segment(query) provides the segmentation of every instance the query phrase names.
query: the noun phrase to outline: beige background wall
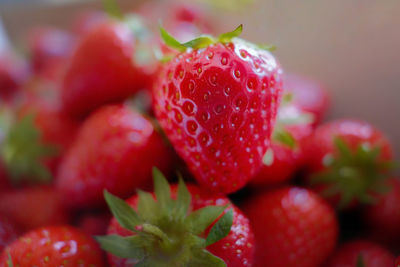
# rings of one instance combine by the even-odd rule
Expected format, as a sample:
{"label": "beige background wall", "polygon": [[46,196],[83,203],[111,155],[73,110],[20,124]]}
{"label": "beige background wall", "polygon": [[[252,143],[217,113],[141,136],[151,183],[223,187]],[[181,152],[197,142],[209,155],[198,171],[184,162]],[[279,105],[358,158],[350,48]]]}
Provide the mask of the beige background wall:
{"label": "beige background wall", "polygon": [[[254,0],[254,4],[234,13],[220,10],[212,12],[219,23],[221,31],[228,30],[241,23],[245,26],[244,37],[260,43],[271,43],[278,46],[276,53],[285,69],[302,73],[317,78],[327,85],[333,96],[333,106],[330,117],[356,117],[365,119],[379,126],[392,139],[398,156],[400,152],[400,0],[345,0],[327,1],[307,0],[303,1],[287,0]],[[54,12],[41,11],[35,12],[26,8],[20,8],[18,12],[22,12],[22,16],[14,17],[15,8],[7,7],[0,7],[5,23],[15,32],[34,22],[47,21],[62,24],[67,21],[70,12],[77,8],[73,6],[68,8],[63,7]],[[128,6],[134,1],[125,1]]]}

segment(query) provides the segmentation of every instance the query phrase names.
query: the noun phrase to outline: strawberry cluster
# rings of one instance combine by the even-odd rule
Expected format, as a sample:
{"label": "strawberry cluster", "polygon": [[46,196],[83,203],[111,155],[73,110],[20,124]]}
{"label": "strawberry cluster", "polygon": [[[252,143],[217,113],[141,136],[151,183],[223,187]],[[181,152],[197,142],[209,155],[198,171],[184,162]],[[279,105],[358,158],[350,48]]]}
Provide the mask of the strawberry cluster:
{"label": "strawberry cluster", "polygon": [[[24,59],[11,50],[0,55],[0,267],[18,266],[175,267],[203,266],[252,267],[298,267],[339,266],[394,267],[394,253],[400,252],[400,180],[392,175],[394,163],[392,147],[385,135],[374,126],[362,120],[343,118],[325,122],[324,117],[331,103],[325,87],[314,80],[285,72],[272,52],[273,47],[255,44],[240,38],[243,26],[214,37],[211,20],[195,6],[148,4],[123,15],[113,1],[105,1],[106,14],[99,11],[81,14],[69,32],[50,27],[37,27],[28,32],[25,44],[30,56]],[[157,28],[153,22],[164,16],[163,25]]]}

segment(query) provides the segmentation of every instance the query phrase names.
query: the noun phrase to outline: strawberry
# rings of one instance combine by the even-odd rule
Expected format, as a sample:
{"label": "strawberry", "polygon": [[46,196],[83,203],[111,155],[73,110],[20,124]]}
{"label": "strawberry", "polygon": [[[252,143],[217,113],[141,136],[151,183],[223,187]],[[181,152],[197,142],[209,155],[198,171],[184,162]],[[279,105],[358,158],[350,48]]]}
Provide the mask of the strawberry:
{"label": "strawberry", "polygon": [[313,126],[318,125],[326,114],[330,106],[330,96],[326,89],[323,85],[316,81],[300,75],[291,73],[292,74],[285,74],[284,79],[284,86],[285,90],[293,95],[293,104],[295,105],[305,112],[310,113],[314,115],[314,121]]}
{"label": "strawberry", "polygon": [[264,164],[258,174],[251,179],[250,184],[255,187],[281,183],[286,181],[293,177],[294,173],[302,166],[304,159],[304,153],[301,145],[305,138],[309,136],[312,132],[312,119],[310,115],[301,111],[296,106],[289,104],[291,105],[281,105],[278,112],[277,121],[271,139],[271,147],[266,153],[263,160]]}
{"label": "strawberry", "polygon": [[146,266],[218,266],[239,267],[252,266],[253,256],[253,236],[247,219],[238,208],[232,205],[228,198],[211,193],[195,185],[185,186],[182,180],[176,185],[169,187],[167,182],[158,170],[154,170],[154,180],[155,190],[153,194],[141,191],[136,195],[130,198],[125,202],[106,192],[105,197],[115,217],[111,221],[108,232],[109,235],[98,239],[105,250],[109,251],[109,262],[112,266],[121,267],[136,266],[138,261]]}
{"label": "strawberry", "polygon": [[75,41],[73,36],[69,33],[59,29],[47,26],[41,26],[30,29],[27,35],[27,42],[28,50],[30,53],[30,59],[32,67],[35,73],[39,73],[48,72],[56,74],[55,72],[62,63],[63,65],[72,52]]}
{"label": "strawberry", "polygon": [[395,267],[400,267],[400,256],[396,258],[395,263]]}
{"label": "strawberry", "polygon": [[8,217],[1,214],[0,215],[0,253],[1,253],[7,244],[15,240],[18,236],[20,231],[16,224],[11,221]]}
{"label": "strawberry", "polygon": [[244,203],[243,208],[244,213],[248,216],[255,236],[256,243],[255,262],[253,266],[257,267],[268,266],[280,267],[287,266],[309,267],[318,266],[328,257],[335,247],[338,233],[338,224],[333,210],[320,198],[314,193],[306,189],[294,187],[285,187],[253,196]]}
{"label": "strawberry", "polygon": [[90,214],[85,214],[80,217],[78,223],[78,228],[82,230],[84,232],[92,236],[95,235],[102,235],[106,234],[108,225],[111,218],[111,215],[107,213],[88,213]]}
{"label": "strawberry", "polygon": [[56,185],[64,200],[72,207],[89,207],[104,204],[103,193],[104,188],[115,194],[126,197],[133,193],[136,188],[146,186],[151,183],[151,170],[154,165],[164,170],[168,169],[171,161],[171,153],[164,143],[161,136],[156,130],[150,120],[125,105],[111,105],[103,107],[91,114],[83,124],[75,140],[60,165],[56,181]]}
{"label": "strawberry", "polygon": [[386,183],[390,189],[390,190],[384,194],[381,194],[376,197],[376,201],[370,205],[364,207],[363,214],[363,221],[369,226],[369,230],[376,239],[390,243],[398,243],[400,236],[400,212],[399,208],[400,202],[400,180],[397,178],[391,178],[386,181]]}
{"label": "strawberry", "polygon": [[394,267],[394,256],[388,251],[382,247],[377,244],[368,241],[360,240],[355,240],[342,245],[334,255],[332,255],[330,262],[325,266],[332,267],[356,267],[360,266],[367,267]]}
{"label": "strawberry", "polygon": [[68,216],[67,212],[63,206],[60,197],[54,189],[54,188],[47,186],[37,186],[39,187],[34,187],[4,192],[0,195],[0,213],[7,216],[25,231],[31,230],[38,227],[56,224],[66,223],[68,220]]}
{"label": "strawberry", "polygon": [[7,51],[0,54],[0,106],[4,102],[11,101],[15,94],[27,79],[29,75],[27,64],[21,59],[14,55],[12,51]]}
{"label": "strawberry", "polygon": [[241,25],[235,31],[221,35],[217,40],[204,36],[184,44],[180,44],[162,28],[162,35],[166,43],[180,50],[180,54],[164,65],[154,88],[154,108],[156,116],[175,149],[188,166],[192,173],[200,184],[218,192],[231,193],[243,187],[262,165],[262,159],[269,145],[269,141],[279,104],[281,88],[281,70],[278,63],[270,53],[236,37],[242,32]]}
{"label": "strawberry", "polygon": [[78,44],[69,64],[63,81],[62,92],[62,99],[63,109],[68,113],[74,116],[84,116],[103,104],[122,100],[134,94],[141,88],[147,84],[151,74],[139,57],[143,57],[145,53],[140,49],[138,50],[135,44],[140,36],[134,34],[132,28],[127,24],[120,22],[109,20],[94,28],[84,36]]}
{"label": "strawberry", "polygon": [[96,242],[89,236],[70,226],[53,226],[49,227],[45,227],[34,230],[24,235],[20,238],[9,245],[0,256],[0,267],[17,266],[53,266],[74,267],[78,266],[87,267],[91,266],[100,267],[106,266],[104,262],[102,253]]}
{"label": "strawberry", "polygon": [[384,192],[387,188],[384,183],[391,165],[392,156],[391,147],[387,139],[380,131],[370,124],[358,120],[342,119],[320,125],[305,143],[309,176],[316,189],[331,200],[332,204],[339,207],[354,206],[355,202],[361,202],[368,203],[374,200],[372,194],[379,192]]}

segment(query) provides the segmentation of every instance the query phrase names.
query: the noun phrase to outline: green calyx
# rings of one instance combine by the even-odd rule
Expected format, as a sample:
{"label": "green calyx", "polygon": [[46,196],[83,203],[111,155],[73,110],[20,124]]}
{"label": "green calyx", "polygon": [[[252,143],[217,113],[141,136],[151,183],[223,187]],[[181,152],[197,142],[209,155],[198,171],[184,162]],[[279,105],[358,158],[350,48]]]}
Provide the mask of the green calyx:
{"label": "green calyx", "polygon": [[8,254],[7,265],[9,267],[14,267],[14,265],[12,259],[12,258],[9,252],[6,254]]}
{"label": "green calyx", "polygon": [[336,148],[337,154],[333,155],[329,154],[323,159],[326,170],[315,174],[311,180],[312,184],[324,184],[328,186],[323,193],[327,197],[336,195],[340,196],[339,208],[344,208],[354,200],[367,204],[374,203],[376,194],[385,194],[389,189],[385,182],[389,176],[388,173],[393,166],[393,162],[387,161],[380,159],[381,149],[378,147],[372,147],[368,144],[361,144],[353,151],[346,142],[341,138],[336,137],[334,141]]}
{"label": "green calyx", "polygon": [[204,48],[212,44],[219,43],[226,43],[230,42],[233,38],[237,37],[241,34],[243,29],[243,25],[241,23],[236,29],[230,32],[224,33],[215,38],[209,35],[203,35],[185,43],[181,43],[178,41],[162,27],[160,25],[160,33],[162,38],[166,45],[181,52],[185,52],[188,48],[197,49]]}
{"label": "green calyx", "polygon": [[361,253],[357,256],[357,260],[356,265],[358,267],[365,267],[364,258],[363,260],[363,255]]}
{"label": "green calyx", "polygon": [[226,266],[225,262],[207,251],[206,247],[220,240],[229,234],[233,221],[233,211],[229,210],[214,224],[207,236],[203,238],[206,229],[220,217],[227,206],[208,206],[194,211],[190,210],[191,196],[182,179],[179,181],[176,199],[172,199],[169,184],[159,170],[153,170],[155,200],[152,194],[138,190],[138,197],[137,212],[121,199],[105,191],[105,199],[118,223],[124,228],[134,232],[131,236],[124,237],[117,235],[101,236],[96,238],[103,249],[119,257],[130,259],[135,262],[135,266],[212,266]]}
{"label": "green calyx", "polygon": [[55,147],[41,143],[41,134],[34,124],[34,114],[30,114],[18,120],[11,117],[4,119],[7,123],[1,124],[0,127],[2,127],[4,135],[0,148],[0,156],[8,172],[10,180],[15,184],[25,181],[36,183],[45,183],[50,181],[52,177],[51,173],[43,163],[43,159],[47,157],[56,155],[57,151]]}

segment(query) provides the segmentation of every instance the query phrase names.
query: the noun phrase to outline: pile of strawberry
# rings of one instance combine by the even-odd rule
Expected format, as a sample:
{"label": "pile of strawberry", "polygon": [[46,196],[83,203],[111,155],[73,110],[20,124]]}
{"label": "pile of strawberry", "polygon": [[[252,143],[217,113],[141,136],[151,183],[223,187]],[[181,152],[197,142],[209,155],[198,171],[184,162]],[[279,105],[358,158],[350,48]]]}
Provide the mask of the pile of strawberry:
{"label": "pile of strawberry", "polygon": [[[112,2],[106,2],[108,13],[88,12],[77,18],[70,32],[41,26],[30,31],[24,43],[29,55],[26,59],[19,58],[12,50],[0,55],[0,266],[113,266],[120,267],[159,266],[298,267],[337,266],[394,267],[394,255],[400,252],[400,181],[391,174],[394,166],[391,146],[384,134],[368,122],[346,118],[322,122],[330,104],[330,97],[321,84],[298,75],[284,73],[270,46],[257,45],[241,39],[242,25],[217,37],[198,34],[213,32],[209,18],[196,8],[181,5],[172,7],[148,4],[123,16]],[[155,23],[165,13],[159,34]]]}

